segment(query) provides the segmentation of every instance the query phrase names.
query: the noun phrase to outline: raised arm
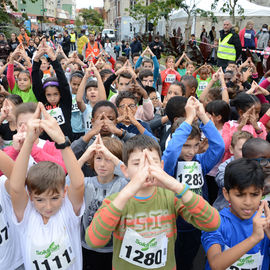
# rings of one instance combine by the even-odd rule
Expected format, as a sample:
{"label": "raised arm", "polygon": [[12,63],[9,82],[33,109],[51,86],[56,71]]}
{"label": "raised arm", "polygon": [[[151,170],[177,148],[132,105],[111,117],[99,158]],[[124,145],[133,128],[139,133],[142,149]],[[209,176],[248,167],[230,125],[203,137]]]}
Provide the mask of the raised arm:
{"label": "raised arm", "polygon": [[[82,172],[78,162],[70,146],[68,146],[61,150],[62,155],[70,180],[70,184],[68,188],[68,197],[72,204],[74,212],[78,216],[83,203],[84,187],[84,176]],[[66,139],[63,133],[56,120],[48,114],[43,105],[40,105],[43,118],[40,122],[40,125],[46,132],[55,142],[57,144],[61,144],[65,143]]]}
{"label": "raised arm", "polygon": [[25,188],[25,184],[28,166],[29,159],[33,145],[35,141],[39,136],[41,132],[40,125],[40,109],[39,104],[33,116],[33,117],[27,124],[27,134],[19,154],[16,160],[10,179],[10,193],[12,201],[13,208],[18,221],[18,222],[22,221],[24,215],[24,211],[27,205],[28,201],[28,197],[27,192]]}

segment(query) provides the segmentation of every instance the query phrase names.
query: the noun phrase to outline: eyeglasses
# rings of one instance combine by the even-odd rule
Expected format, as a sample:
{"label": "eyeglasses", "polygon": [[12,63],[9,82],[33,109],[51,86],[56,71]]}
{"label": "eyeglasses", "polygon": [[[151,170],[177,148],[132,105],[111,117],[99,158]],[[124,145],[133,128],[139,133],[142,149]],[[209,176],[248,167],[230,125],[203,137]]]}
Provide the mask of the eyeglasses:
{"label": "eyeglasses", "polygon": [[158,97],[153,97],[149,99],[152,101],[157,101],[158,99]]}
{"label": "eyeglasses", "polygon": [[133,109],[137,106],[134,104],[125,104],[118,106],[118,108],[123,109],[127,106],[128,107],[131,109]]}
{"label": "eyeglasses", "polygon": [[258,161],[261,166],[263,167],[267,166],[270,162],[270,159],[264,158],[258,158],[254,159],[254,160]]}
{"label": "eyeglasses", "polygon": [[155,81],[153,80],[144,80],[144,79],[141,81],[146,82],[153,83]]}

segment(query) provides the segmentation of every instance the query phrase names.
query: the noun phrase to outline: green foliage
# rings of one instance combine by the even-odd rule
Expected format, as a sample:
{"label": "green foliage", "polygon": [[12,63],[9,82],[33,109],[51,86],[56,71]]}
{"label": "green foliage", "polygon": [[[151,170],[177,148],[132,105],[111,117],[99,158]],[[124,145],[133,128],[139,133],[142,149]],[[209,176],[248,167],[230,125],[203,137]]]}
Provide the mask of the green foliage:
{"label": "green foliage", "polygon": [[[237,11],[237,15],[242,17],[243,19],[244,17],[244,8],[239,4],[238,3],[239,0],[226,0],[223,5],[220,9],[220,11],[224,13],[227,12],[229,13],[233,20],[233,23],[235,23],[235,18],[236,14],[235,14]],[[215,0],[211,6],[212,11],[213,10],[216,10],[218,3],[221,0]]]}
{"label": "green foliage", "polygon": [[84,24],[96,26],[102,27],[104,25],[104,21],[100,13],[99,13],[95,10],[90,7],[91,8],[87,9],[85,8],[80,10],[79,16],[81,16],[83,18]]}

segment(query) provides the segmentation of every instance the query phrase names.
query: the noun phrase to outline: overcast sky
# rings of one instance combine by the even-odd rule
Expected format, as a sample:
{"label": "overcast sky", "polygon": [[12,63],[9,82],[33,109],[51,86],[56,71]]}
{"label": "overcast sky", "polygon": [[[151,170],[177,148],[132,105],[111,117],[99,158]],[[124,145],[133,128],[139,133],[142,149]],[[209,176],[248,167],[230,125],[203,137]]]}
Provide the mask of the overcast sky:
{"label": "overcast sky", "polygon": [[103,0],[76,0],[76,8],[89,8],[89,6],[94,7],[103,7]]}

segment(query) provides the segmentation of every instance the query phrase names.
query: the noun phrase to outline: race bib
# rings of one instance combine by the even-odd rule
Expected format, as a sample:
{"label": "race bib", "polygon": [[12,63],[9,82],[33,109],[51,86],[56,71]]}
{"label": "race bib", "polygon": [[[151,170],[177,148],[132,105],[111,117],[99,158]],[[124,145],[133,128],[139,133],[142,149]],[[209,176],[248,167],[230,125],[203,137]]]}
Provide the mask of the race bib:
{"label": "race bib", "polygon": [[165,82],[167,83],[171,83],[175,82],[176,78],[176,75],[174,74],[168,74],[166,77]]}
{"label": "race bib", "polygon": [[190,189],[198,189],[202,187],[204,183],[203,175],[202,172],[201,165],[199,162],[195,161],[180,161],[182,162],[178,162],[176,179],[181,183],[190,185]]}
{"label": "race bib", "polygon": [[[228,268],[225,270],[260,270],[262,267],[263,257],[259,251],[258,253],[254,254],[246,254],[244,255],[237,261]],[[229,249],[229,247],[225,246],[225,250]]]}
{"label": "race bib", "polygon": [[72,98],[72,112],[79,112],[80,111],[77,104],[76,97],[76,96]]}
{"label": "race bib", "polygon": [[9,239],[9,224],[5,221],[4,216],[2,205],[0,203],[0,247],[1,249],[8,243]]}
{"label": "race bib", "polygon": [[47,110],[48,113],[53,117],[54,117],[59,125],[65,124],[65,119],[61,108],[59,107],[49,110]]}
{"label": "race bib", "polygon": [[165,234],[163,234],[153,237],[149,238],[145,238],[140,235],[135,231],[129,228],[127,228],[125,233],[120,252],[119,257],[124,260],[134,265],[139,266],[145,269],[152,269],[159,268],[165,266],[167,259],[167,251],[168,239]]}
{"label": "race bib", "polygon": [[251,35],[252,37],[251,33],[245,33],[244,36],[244,38],[249,39],[251,39]]}
{"label": "race bib", "polygon": [[63,233],[58,239],[47,245],[37,246],[33,242],[31,248],[31,252],[32,270],[49,270],[58,269],[65,270],[69,268],[73,264],[75,259],[75,255],[69,241],[68,235]]}
{"label": "race bib", "polygon": [[208,83],[208,82],[201,81],[199,84],[198,89],[200,91],[202,91],[207,87]]}

